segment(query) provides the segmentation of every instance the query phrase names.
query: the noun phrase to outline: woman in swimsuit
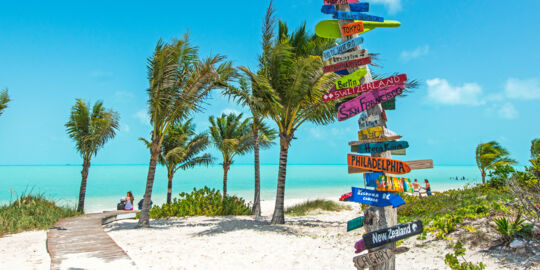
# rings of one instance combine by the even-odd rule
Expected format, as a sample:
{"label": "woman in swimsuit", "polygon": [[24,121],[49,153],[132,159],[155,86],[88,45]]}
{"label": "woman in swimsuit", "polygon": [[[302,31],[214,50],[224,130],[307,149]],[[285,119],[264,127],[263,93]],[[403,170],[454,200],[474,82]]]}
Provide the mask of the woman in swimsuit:
{"label": "woman in swimsuit", "polygon": [[133,195],[131,191],[128,191],[126,196],[126,200],[124,210],[128,211],[132,211],[133,209],[133,205],[134,199]]}
{"label": "woman in swimsuit", "polygon": [[430,184],[428,180],[426,178],[425,180],[426,188],[425,186],[426,194],[429,196],[433,195],[432,194]]}

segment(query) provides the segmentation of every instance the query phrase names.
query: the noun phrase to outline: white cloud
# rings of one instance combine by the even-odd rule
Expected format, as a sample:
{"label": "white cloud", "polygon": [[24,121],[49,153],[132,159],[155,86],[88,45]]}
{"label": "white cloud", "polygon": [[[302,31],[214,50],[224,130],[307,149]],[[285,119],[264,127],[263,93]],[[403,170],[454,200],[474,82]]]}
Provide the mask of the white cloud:
{"label": "white cloud", "polygon": [[150,125],[150,118],[147,110],[145,109],[139,111],[133,116],[138,119],[139,119],[140,122],[146,125]]}
{"label": "white cloud", "polygon": [[126,133],[130,131],[130,129],[129,125],[128,125],[125,123],[120,123],[120,131],[125,132],[126,132]]}
{"label": "white cloud", "polygon": [[225,113],[223,114],[229,114],[231,113],[238,114],[242,113],[237,110],[231,108],[227,108],[223,110],[222,109],[221,114]]}
{"label": "white cloud", "polygon": [[504,92],[508,98],[529,100],[534,99],[540,99],[540,85],[539,80],[535,78],[526,80],[522,80],[513,78],[509,78],[506,83]]}
{"label": "white cloud", "polygon": [[485,102],[481,99],[482,93],[482,87],[476,83],[466,83],[462,86],[454,86],[450,85],[448,81],[444,79],[436,78],[435,79],[427,80],[428,90],[428,98],[433,101],[437,103],[448,105],[470,105],[474,106],[483,105]]}
{"label": "white cloud", "polygon": [[402,7],[401,0],[372,0],[369,2],[376,4],[384,4],[385,6],[388,10],[389,14],[394,14],[400,11],[401,11]]}
{"label": "white cloud", "polygon": [[500,106],[497,112],[500,117],[506,119],[513,119],[517,118],[519,114],[515,107],[512,103],[507,102],[507,103],[504,104]]}
{"label": "white cloud", "polygon": [[428,54],[430,49],[429,45],[425,45],[423,46],[417,47],[416,49],[408,51],[407,50],[403,51],[402,51],[400,56],[403,61],[407,61],[418,58],[420,57]]}

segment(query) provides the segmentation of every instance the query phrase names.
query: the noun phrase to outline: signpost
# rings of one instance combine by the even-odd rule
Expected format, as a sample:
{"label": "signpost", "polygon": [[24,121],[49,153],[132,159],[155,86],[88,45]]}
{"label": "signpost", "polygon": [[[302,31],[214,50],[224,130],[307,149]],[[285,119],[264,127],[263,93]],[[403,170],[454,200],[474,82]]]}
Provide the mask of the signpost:
{"label": "signpost", "polygon": [[359,141],[373,139],[382,137],[384,133],[384,128],[381,126],[377,126],[375,127],[374,127],[362,130],[358,132],[358,137]]}
{"label": "signpost", "polygon": [[347,36],[364,32],[363,22],[359,21],[361,22],[357,22],[351,23],[341,26],[342,35]]}
{"label": "signpost", "polygon": [[407,80],[406,74],[402,74],[397,76],[393,76],[385,79],[374,81],[350,88],[338,90],[334,88],[331,89],[329,94],[323,95],[323,101],[327,102],[328,101],[341,98],[347,97],[353,95],[359,94],[373,90],[380,89],[391,86],[404,84]]}
{"label": "signpost", "polygon": [[357,168],[370,171],[390,173],[391,174],[404,174],[408,173],[412,170],[407,163],[403,161],[384,158],[375,157],[367,156],[360,155],[348,154],[348,165],[351,167]]}
{"label": "signpost", "polygon": [[369,249],[378,247],[391,242],[395,242],[423,232],[423,225],[420,219],[412,222],[401,224],[391,227],[367,233],[362,236],[362,238],[364,241],[364,245]]}
{"label": "signpost", "polygon": [[347,222],[347,232],[348,232],[361,227],[363,226],[363,222],[364,218],[363,216],[356,218]]}
{"label": "signpost", "polygon": [[335,81],[336,89],[340,89],[353,87],[359,85],[360,85],[361,79],[367,74],[367,70],[365,68],[361,68],[349,75],[343,77]]}
{"label": "signpost", "polygon": [[352,196],[348,199],[351,201],[369,205],[382,207],[391,206],[394,208],[396,208],[406,203],[399,195],[387,192],[375,191],[374,190],[352,187]]}
{"label": "signpost", "polygon": [[352,117],[362,112],[393,98],[402,94],[405,88],[403,84],[400,85],[392,86],[383,89],[370,91],[342,104],[341,105],[338,110],[338,120],[343,121]]}
{"label": "signpost", "polygon": [[332,48],[323,51],[323,55],[321,59],[326,60],[335,55],[337,55],[347,51],[363,43],[364,39],[362,37],[358,37],[344,42]]}
{"label": "signpost", "polygon": [[358,12],[338,11],[337,10],[334,14],[334,18],[344,20],[356,20],[369,21],[380,22],[384,22],[384,18],[382,17],[370,15],[364,13]]}
{"label": "signpost", "polygon": [[405,149],[409,147],[409,143],[406,141],[392,141],[388,142],[374,143],[364,144],[357,146],[357,150],[352,152],[363,153],[379,153],[389,151],[397,150],[401,149]]}
{"label": "signpost", "polygon": [[353,260],[355,267],[360,270],[366,268],[375,266],[383,263],[388,260],[392,257],[394,253],[390,249],[386,248],[387,249],[384,249],[358,256],[354,257]]}
{"label": "signpost", "polygon": [[[369,3],[349,3],[349,6],[351,11],[360,12],[368,12],[369,10]],[[326,5],[326,4],[322,6],[321,11],[322,13],[327,14],[331,14],[335,13],[336,10],[334,4],[328,5]]]}
{"label": "signpost", "polygon": [[[406,162],[409,166],[411,170],[428,169],[434,168],[433,167],[433,160],[429,159],[425,160],[421,160],[407,161]],[[370,170],[357,168],[355,167],[349,166],[349,174],[370,172]]]}
{"label": "signpost", "polygon": [[[315,28],[315,32],[318,36],[326,38],[341,38],[341,30],[339,25],[339,21],[333,20],[323,20],[317,24]],[[363,21],[364,31],[357,34],[362,34],[372,30],[376,28],[393,28],[398,27],[402,24],[397,21],[390,21],[386,20],[383,22]],[[346,24],[351,22],[349,19],[342,24]]]}
{"label": "signpost", "polygon": [[349,53],[345,53],[334,56],[329,60],[332,63],[330,64],[335,64],[352,60],[360,58],[363,58],[368,56],[368,54],[367,50],[364,49],[364,50],[348,52]]}
{"label": "signpost", "polygon": [[323,72],[326,73],[337,71],[345,69],[353,68],[361,66],[364,66],[371,63],[371,57],[367,57],[361,58],[335,64],[323,67]]}

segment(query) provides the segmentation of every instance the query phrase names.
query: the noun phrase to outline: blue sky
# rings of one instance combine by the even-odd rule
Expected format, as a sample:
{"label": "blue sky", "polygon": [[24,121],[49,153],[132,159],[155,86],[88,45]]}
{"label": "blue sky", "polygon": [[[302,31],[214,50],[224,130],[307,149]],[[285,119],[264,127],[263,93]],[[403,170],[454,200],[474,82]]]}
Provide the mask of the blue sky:
{"label": "blue sky", "polygon": [[[193,43],[199,46],[202,57],[217,53],[226,55],[236,64],[255,68],[260,45],[260,28],[268,1],[214,1],[209,0],[200,5],[198,1],[163,1],[158,4],[147,1],[100,1],[82,2],[0,1],[0,88],[8,88],[12,101],[0,120],[0,164],[81,164],[80,159],[65,131],[64,125],[76,97],[91,101],[100,100],[121,114],[121,128],[117,136],[102,149],[94,160],[93,164],[143,164],[148,162],[149,153],[137,138],[149,136],[150,128],[146,119],[146,62],[159,38],[167,40],[181,36],[189,29]],[[422,82],[422,86],[405,98],[398,99],[396,111],[388,112],[389,128],[403,136],[411,144],[405,160],[432,158],[436,165],[474,164],[474,149],[478,143],[497,139],[522,165],[528,161],[530,140],[540,136],[538,120],[540,113],[540,56],[538,52],[540,22],[537,18],[540,2],[529,0],[512,3],[500,0],[449,1],[371,0],[371,14],[402,22],[402,27],[395,29],[378,29],[364,35],[364,47],[371,52],[381,53],[382,68],[374,68],[375,72],[386,74],[397,72],[403,73]],[[309,124],[303,126],[292,143],[288,162],[296,164],[346,164],[347,142],[355,139],[358,127],[354,119],[322,127]],[[305,21],[309,29],[313,29],[317,22],[331,17],[319,12],[323,0],[295,1],[276,0],[277,16],[293,28]],[[224,111],[244,111],[217,92],[212,95],[206,110],[194,117],[199,130],[207,129],[208,115],[217,115]],[[262,163],[278,163],[277,147],[262,152]],[[252,163],[252,154],[236,160],[240,163]]]}

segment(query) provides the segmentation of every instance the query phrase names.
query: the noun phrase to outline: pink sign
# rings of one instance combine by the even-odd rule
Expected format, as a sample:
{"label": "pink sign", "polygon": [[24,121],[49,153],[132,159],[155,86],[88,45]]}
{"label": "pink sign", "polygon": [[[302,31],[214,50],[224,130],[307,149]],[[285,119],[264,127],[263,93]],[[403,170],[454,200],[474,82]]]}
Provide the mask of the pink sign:
{"label": "pink sign", "polygon": [[327,5],[335,5],[342,4],[353,3],[357,3],[360,1],[358,0],[324,0],[324,4]]}
{"label": "pink sign", "polygon": [[335,86],[326,94],[322,96],[324,102],[330,101],[336,99],[342,98],[353,95],[358,94],[376,89],[378,89],[394,85],[402,84],[407,81],[407,74],[401,74],[399,75],[390,77],[380,80],[373,81],[368,83],[353,87],[339,90],[336,90]]}
{"label": "pink sign", "polygon": [[356,115],[373,107],[378,104],[385,102],[397,96],[402,94],[405,87],[403,83],[399,85],[392,86],[382,89],[374,90],[363,94],[353,99],[342,104],[341,105],[338,110],[338,120],[341,121],[348,119]]}

